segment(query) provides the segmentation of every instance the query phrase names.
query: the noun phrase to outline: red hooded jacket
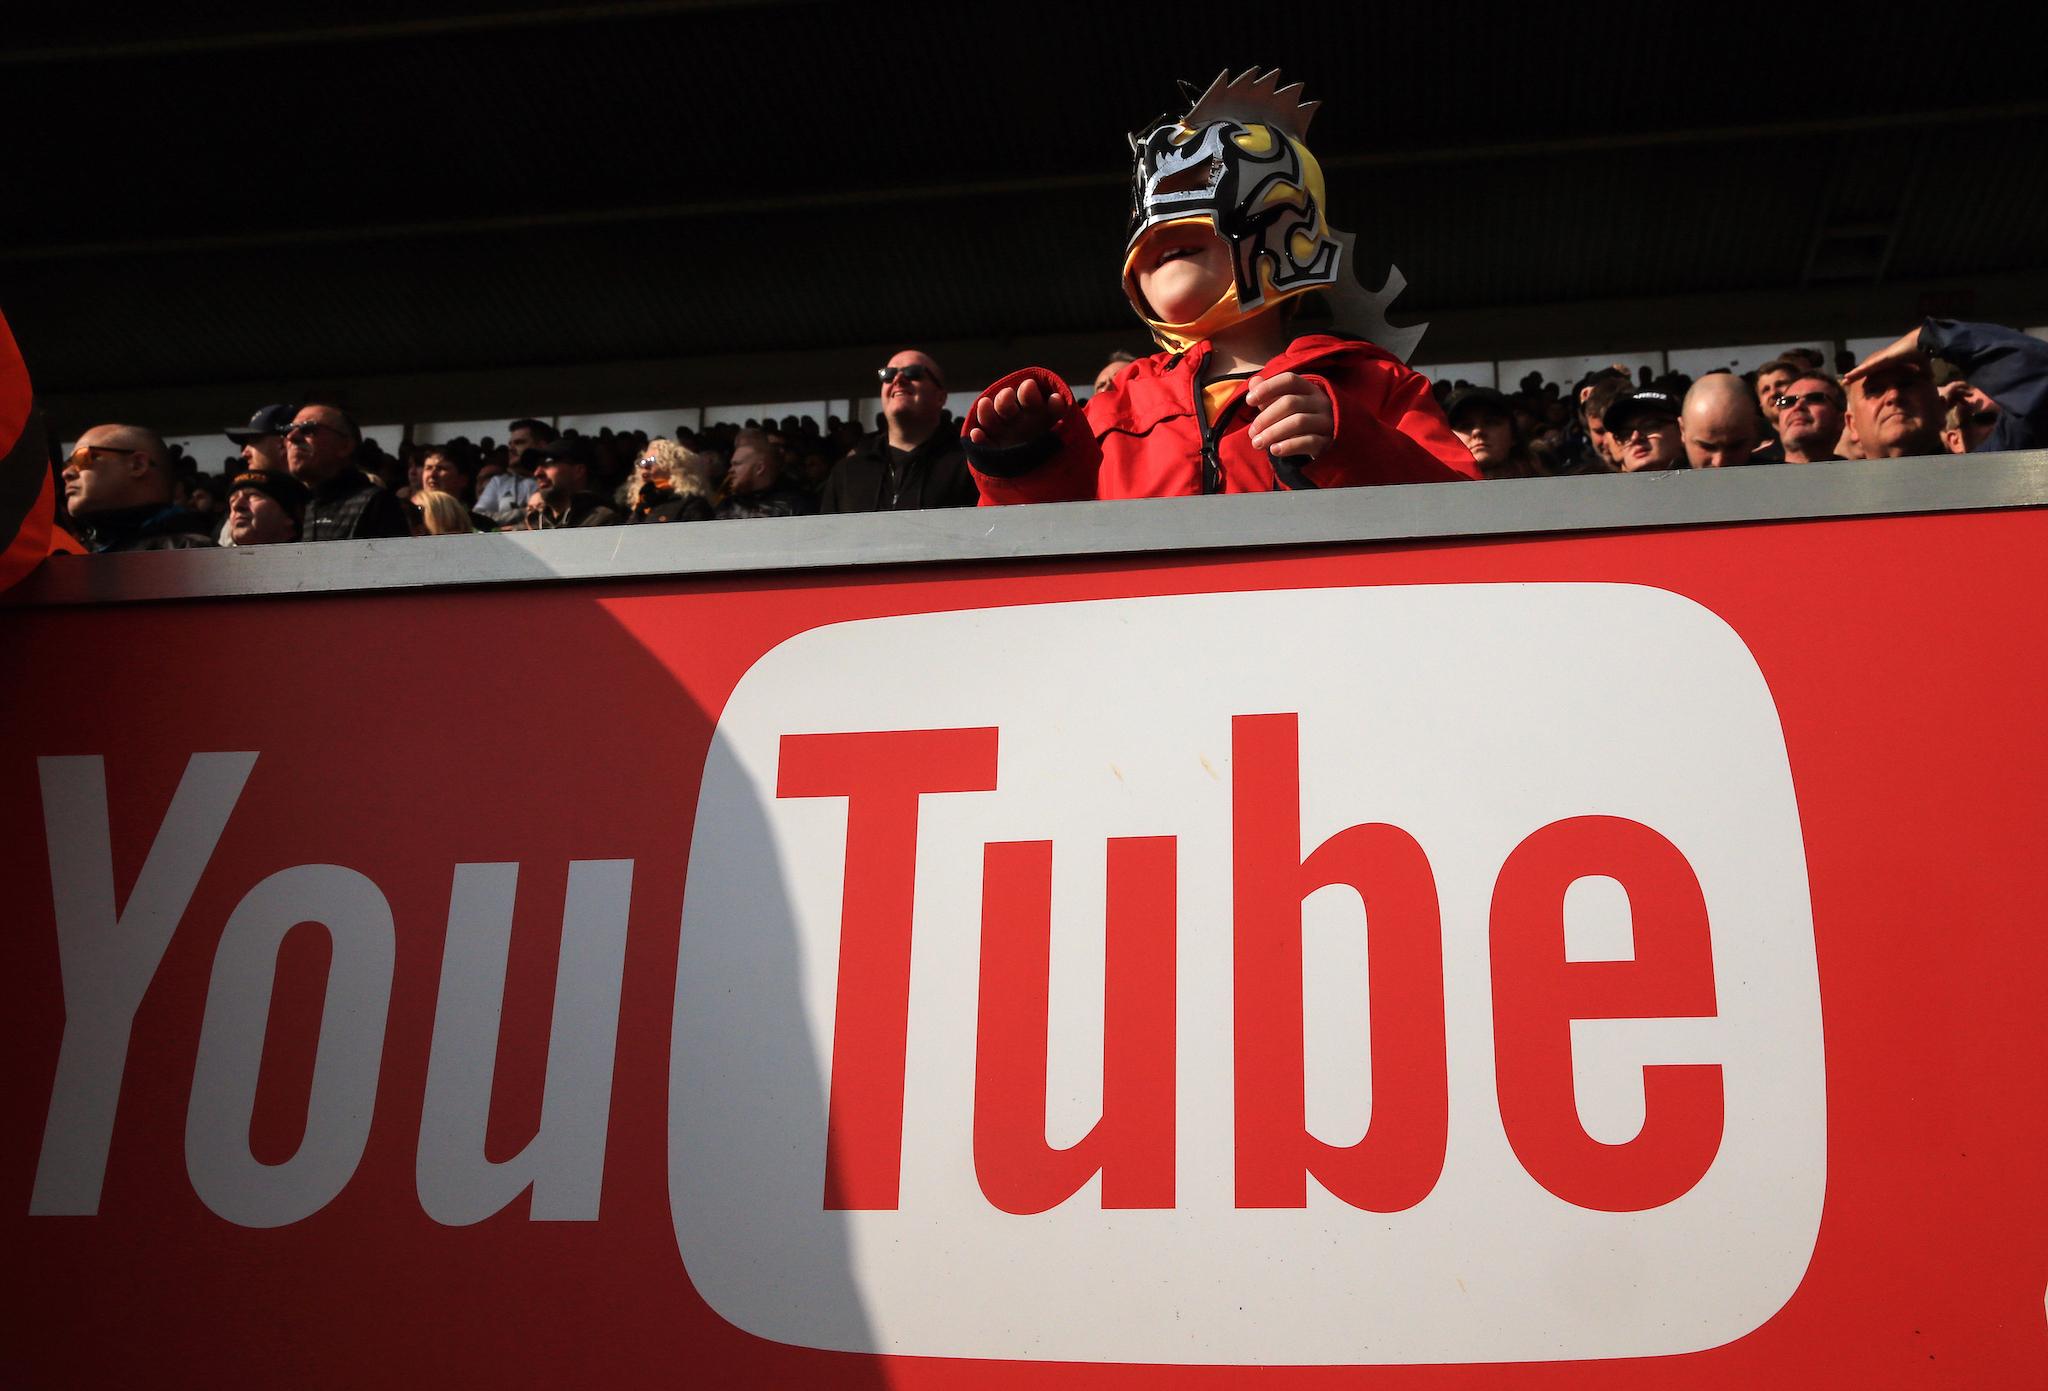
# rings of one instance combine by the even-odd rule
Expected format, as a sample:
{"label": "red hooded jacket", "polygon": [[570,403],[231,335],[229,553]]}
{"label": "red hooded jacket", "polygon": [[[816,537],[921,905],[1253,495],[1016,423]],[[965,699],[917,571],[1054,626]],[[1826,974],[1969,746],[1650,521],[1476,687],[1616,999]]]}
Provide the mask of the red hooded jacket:
{"label": "red hooded jacket", "polygon": [[[1098,393],[1037,440],[998,450],[966,440],[964,447],[985,505],[1468,480],[1478,478],[1477,464],[1451,431],[1424,378],[1372,343],[1323,335],[1299,337],[1258,375],[1291,371],[1322,387],[1333,405],[1333,442],[1312,462],[1272,458],[1249,443],[1249,425],[1258,413],[1245,404],[1242,382],[1208,426],[1198,401],[1208,343],[1178,355],[1159,354],[1135,363],[1120,375],[1113,389]],[[1054,372],[1028,367],[986,388],[984,398],[1030,378],[1072,406],[1072,391]],[[970,410],[962,434],[973,428]]]}

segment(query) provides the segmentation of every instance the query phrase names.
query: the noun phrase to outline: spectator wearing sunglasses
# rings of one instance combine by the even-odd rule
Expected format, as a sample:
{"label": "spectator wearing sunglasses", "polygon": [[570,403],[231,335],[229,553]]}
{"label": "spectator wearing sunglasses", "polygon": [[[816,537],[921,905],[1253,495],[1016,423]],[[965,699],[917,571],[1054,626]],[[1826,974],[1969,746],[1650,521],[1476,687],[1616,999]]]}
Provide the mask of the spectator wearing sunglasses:
{"label": "spectator wearing sunglasses", "polygon": [[[1930,319],[1856,365],[1842,379],[1850,391],[1850,419],[1869,456],[1942,453],[1943,402],[1932,380],[1932,358],[1948,362],[1997,409],[1995,419],[1968,421],[1983,428],[1962,435],[1971,452],[1992,452],[2041,448],[2048,439],[2048,343],[2001,325]],[[1898,392],[1902,383],[1909,387],[1919,426],[1909,450],[1883,447],[1889,435],[1882,422],[1873,422],[1874,429],[1885,432],[1874,449],[1860,407]],[[1979,406],[1970,415],[1980,418],[1986,410]]]}
{"label": "spectator wearing sunglasses", "polygon": [[650,441],[634,462],[633,472],[620,494],[627,524],[663,523],[711,519],[716,503],[716,492],[710,481],[711,460],[671,439],[657,438]]}
{"label": "spectator wearing sunglasses", "polygon": [[1653,472],[1686,467],[1688,460],[1679,423],[1680,401],[1667,392],[1645,389],[1621,396],[1606,410],[1605,423],[1617,453],[1620,471],[1630,473]]}
{"label": "spectator wearing sunglasses", "polygon": [[172,504],[173,480],[169,451],[155,430],[109,423],[84,431],[60,472],[67,508],[88,550],[96,553],[200,548],[212,546],[212,519]]}
{"label": "spectator wearing sunglasses", "polygon": [[1836,452],[1845,424],[1843,388],[1832,375],[1814,370],[1791,381],[1774,400],[1784,463],[1834,462],[1842,457]]}
{"label": "spectator wearing sunglasses", "polygon": [[308,541],[402,537],[411,534],[407,510],[400,498],[365,475],[355,460],[361,440],[360,428],[346,412],[332,405],[313,403],[300,408],[286,434],[286,455],[291,474],[310,490],[301,539]]}
{"label": "spectator wearing sunglasses", "polygon": [[819,512],[830,514],[976,505],[980,495],[966,464],[957,430],[945,415],[946,388],[938,364],[924,352],[909,349],[895,354],[879,372],[884,428],[866,436],[834,466],[819,495]]}

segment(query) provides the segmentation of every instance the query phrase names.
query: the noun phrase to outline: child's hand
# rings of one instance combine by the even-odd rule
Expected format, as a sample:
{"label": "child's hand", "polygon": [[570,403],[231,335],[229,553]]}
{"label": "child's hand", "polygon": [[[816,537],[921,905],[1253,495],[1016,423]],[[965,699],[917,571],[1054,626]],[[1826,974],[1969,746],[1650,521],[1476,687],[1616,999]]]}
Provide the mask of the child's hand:
{"label": "child's hand", "polygon": [[1005,448],[1027,443],[1040,437],[1068,413],[1071,407],[1069,402],[1047,391],[1037,380],[1027,377],[1017,388],[1006,387],[994,395],[979,397],[972,407],[969,438],[972,442],[994,448]]}
{"label": "child's hand", "polygon": [[1254,379],[1246,393],[1246,402],[1259,411],[1250,428],[1250,444],[1273,455],[1303,461],[1316,459],[1331,443],[1334,431],[1334,414],[1331,402],[1320,386],[1293,373],[1283,372],[1268,378]]}

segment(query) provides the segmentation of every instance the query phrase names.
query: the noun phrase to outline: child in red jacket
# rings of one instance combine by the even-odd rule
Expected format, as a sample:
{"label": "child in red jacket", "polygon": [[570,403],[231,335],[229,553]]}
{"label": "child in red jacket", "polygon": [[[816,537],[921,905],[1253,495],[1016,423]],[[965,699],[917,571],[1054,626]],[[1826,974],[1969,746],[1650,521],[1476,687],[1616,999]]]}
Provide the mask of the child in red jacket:
{"label": "child in red jacket", "polygon": [[[1263,491],[1475,478],[1473,458],[1451,432],[1424,379],[1401,362],[1422,331],[1389,329],[1382,312],[1403,284],[1396,272],[1378,297],[1367,296],[1344,266],[1354,239],[1327,226],[1320,168],[1301,140],[1317,104],[1300,102],[1301,88],[1252,71],[1233,79],[1221,74],[1185,115],[1134,139],[1133,213],[1123,277],[1125,293],[1164,351],[1130,366],[1079,410],[1065,381],[1041,367],[1016,372],[982,392],[963,421],[965,449],[985,504]],[[1363,332],[1295,335],[1290,325],[1298,297],[1315,289],[1330,294],[1342,322]]]}

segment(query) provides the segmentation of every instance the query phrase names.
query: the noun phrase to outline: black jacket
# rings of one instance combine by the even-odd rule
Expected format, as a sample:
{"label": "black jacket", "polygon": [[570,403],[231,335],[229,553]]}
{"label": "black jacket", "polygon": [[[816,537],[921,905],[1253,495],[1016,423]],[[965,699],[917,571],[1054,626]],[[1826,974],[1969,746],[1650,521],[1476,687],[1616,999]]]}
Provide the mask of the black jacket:
{"label": "black jacket", "polygon": [[1997,452],[2040,448],[2048,439],[2048,343],[2004,326],[1927,318],[1920,332],[1921,348],[1954,364],[1969,382],[1998,404],[2002,410],[1993,432],[1977,446],[1976,452]]}
{"label": "black jacket", "polygon": [[338,475],[312,489],[300,535],[304,541],[409,537],[408,506],[394,494],[353,468],[344,468]]}
{"label": "black jacket", "polygon": [[710,498],[701,494],[691,494],[685,498],[669,496],[667,502],[656,502],[651,506],[642,506],[627,512],[627,523],[634,524],[641,522],[708,522],[714,509]]}
{"label": "black jacket", "polygon": [[712,517],[718,520],[807,515],[816,510],[816,504],[810,493],[783,482],[772,488],[751,493],[730,495],[717,505]]}
{"label": "black jacket", "polygon": [[868,435],[835,465],[820,494],[819,511],[825,514],[972,506],[979,502],[979,492],[965,461],[956,423],[945,416],[933,434],[909,454],[898,467],[888,448],[886,431]]}
{"label": "black jacket", "polygon": [[594,492],[584,491],[573,494],[565,508],[558,512],[551,511],[544,505],[540,508],[527,510],[519,529],[532,530],[567,529],[615,525],[622,521],[620,513],[610,506],[604,498]]}
{"label": "black jacket", "polygon": [[88,549],[94,553],[204,548],[213,546],[213,520],[195,511],[158,503],[74,517],[75,522]]}

